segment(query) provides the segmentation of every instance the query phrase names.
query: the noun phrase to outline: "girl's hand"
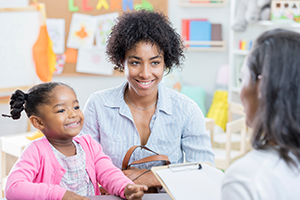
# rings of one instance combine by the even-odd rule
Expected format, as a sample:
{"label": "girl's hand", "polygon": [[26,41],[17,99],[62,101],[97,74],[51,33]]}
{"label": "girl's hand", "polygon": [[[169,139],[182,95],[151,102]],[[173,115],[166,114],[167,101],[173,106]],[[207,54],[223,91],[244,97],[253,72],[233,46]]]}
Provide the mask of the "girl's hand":
{"label": "girl's hand", "polygon": [[129,185],[126,185],[125,190],[125,195],[126,199],[135,200],[141,200],[143,195],[144,195],[144,191],[147,191],[148,189],[148,187],[144,185],[131,184],[127,184]]}
{"label": "girl's hand", "polygon": [[81,196],[71,191],[66,191],[62,199],[63,200],[89,200],[89,198]]}

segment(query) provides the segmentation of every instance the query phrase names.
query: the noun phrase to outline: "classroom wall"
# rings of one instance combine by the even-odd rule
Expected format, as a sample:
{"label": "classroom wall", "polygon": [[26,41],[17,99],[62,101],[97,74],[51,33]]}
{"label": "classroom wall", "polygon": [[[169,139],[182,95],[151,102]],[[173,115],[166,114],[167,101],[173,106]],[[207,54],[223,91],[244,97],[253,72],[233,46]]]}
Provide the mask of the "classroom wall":
{"label": "classroom wall", "polygon": [[[186,52],[186,59],[182,73],[184,84],[188,84],[202,87],[206,90],[208,98],[210,99],[215,89],[216,76],[219,67],[224,64],[228,63],[228,48],[226,51],[220,52],[201,51],[195,52]],[[223,27],[223,37],[228,45],[229,33],[229,12],[230,8],[229,1],[225,7],[216,7],[212,8],[208,7],[181,7],[179,4],[179,0],[169,0],[169,16],[175,28],[181,33],[181,18],[208,18],[211,23],[221,23]],[[60,81],[68,84],[75,89],[81,106],[83,108],[88,96],[92,93],[98,90],[117,86],[126,80],[124,77],[113,77],[91,76],[80,76],[68,77],[60,76],[53,78],[53,81]],[[27,118],[25,112],[19,121],[0,117],[0,136],[5,135],[23,132],[27,130]],[[9,105],[0,105],[0,113],[9,113]]]}

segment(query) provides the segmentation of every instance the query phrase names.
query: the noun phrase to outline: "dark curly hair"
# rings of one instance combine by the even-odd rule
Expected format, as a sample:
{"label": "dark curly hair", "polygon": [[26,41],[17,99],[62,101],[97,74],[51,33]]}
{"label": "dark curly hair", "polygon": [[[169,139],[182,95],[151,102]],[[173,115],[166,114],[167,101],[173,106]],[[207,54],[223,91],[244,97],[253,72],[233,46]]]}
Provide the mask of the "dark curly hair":
{"label": "dark curly hair", "polygon": [[20,118],[21,116],[21,112],[25,109],[26,115],[27,113],[28,118],[32,115],[37,115],[37,117],[40,113],[38,111],[38,106],[49,103],[49,101],[51,98],[50,92],[57,86],[62,85],[68,87],[74,91],[71,87],[63,83],[57,82],[48,82],[46,83],[42,83],[34,86],[29,89],[27,94],[20,90],[19,89],[14,92],[11,96],[9,104],[10,104],[10,116],[8,115],[4,115],[2,116],[9,117],[10,117],[15,120]]}
{"label": "dark curly hair", "polygon": [[260,87],[261,91],[261,99],[258,110],[255,117],[254,126],[254,131],[252,137],[252,146],[256,149],[264,149],[269,147],[269,142],[277,145],[276,149],[285,162],[297,166],[296,161],[292,158],[291,153],[299,163],[300,161],[300,74],[300,59],[299,55],[300,49],[300,34],[296,32],[280,29],[274,29],[263,33],[256,41],[254,46],[247,60],[247,64],[250,70],[253,83],[258,82],[258,75],[262,76]]}
{"label": "dark curly hair", "polygon": [[148,42],[154,45],[156,45],[159,51],[162,51],[164,57],[164,61],[166,66],[165,70],[169,73],[174,65],[180,68],[185,57],[183,53],[184,47],[183,43],[179,34],[175,30],[172,25],[167,16],[160,12],[153,12],[145,10],[137,10],[135,11],[125,12],[120,16],[118,18],[117,24],[113,25],[112,31],[108,37],[107,44],[107,48],[106,52],[111,62],[116,65],[114,69],[123,72],[123,67],[122,63],[124,60],[125,52],[136,45],[140,41]]}

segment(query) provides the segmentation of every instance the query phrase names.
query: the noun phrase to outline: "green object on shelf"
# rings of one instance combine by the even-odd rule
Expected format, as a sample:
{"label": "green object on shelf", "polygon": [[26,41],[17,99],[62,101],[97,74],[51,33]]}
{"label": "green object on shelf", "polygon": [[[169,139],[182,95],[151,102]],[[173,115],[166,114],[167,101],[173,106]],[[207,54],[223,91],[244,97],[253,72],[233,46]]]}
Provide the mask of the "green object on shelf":
{"label": "green object on shelf", "polygon": [[194,86],[183,85],[181,91],[181,93],[187,96],[193,100],[195,101],[202,111],[203,115],[206,116],[206,110],[205,103],[206,93],[204,89],[200,87]]}
{"label": "green object on shelf", "polygon": [[134,6],[135,10],[145,9],[146,10],[151,11],[153,12],[154,10],[153,5],[149,2],[145,0],[142,0],[141,4],[137,4]]}

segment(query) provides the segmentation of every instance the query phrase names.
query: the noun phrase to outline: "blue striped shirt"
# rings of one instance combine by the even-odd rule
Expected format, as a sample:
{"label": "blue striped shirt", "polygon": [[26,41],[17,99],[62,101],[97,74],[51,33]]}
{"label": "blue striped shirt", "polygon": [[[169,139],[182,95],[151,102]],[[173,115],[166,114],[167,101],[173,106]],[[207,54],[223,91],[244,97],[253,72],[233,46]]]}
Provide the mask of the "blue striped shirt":
{"label": "blue striped shirt", "polygon": [[[205,122],[203,114],[201,110],[196,103],[184,95],[166,87],[162,84],[158,85],[158,100],[155,112],[151,119],[150,126],[151,133],[147,142],[146,146],[154,151],[168,156],[172,164],[177,163],[182,163],[184,160],[184,152],[186,161],[191,162],[209,162],[214,164],[214,155],[210,141],[210,137],[205,127]],[[134,145],[140,145],[140,138],[130,110],[124,99],[124,92],[127,86],[127,81],[120,86],[115,88],[99,91],[92,94],[89,98],[84,109],[85,120],[83,128],[80,134],[90,134],[94,139],[100,143],[103,148],[104,153],[110,157],[112,161],[118,168],[122,168],[122,161],[128,149]],[[131,157],[130,162],[151,155],[147,152],[142,150],[137,150]],[[149,168],[153,165],[159,164],[148,163],[135,167],[144,168]]]}

